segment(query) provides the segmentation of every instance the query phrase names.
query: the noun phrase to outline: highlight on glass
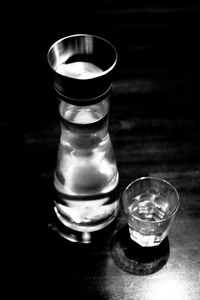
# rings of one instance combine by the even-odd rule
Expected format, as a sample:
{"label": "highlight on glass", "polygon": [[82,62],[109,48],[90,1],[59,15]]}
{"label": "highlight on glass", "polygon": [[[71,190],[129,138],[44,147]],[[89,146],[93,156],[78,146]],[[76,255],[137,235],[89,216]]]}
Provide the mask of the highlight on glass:
{"label": "highlight on glass", "polygon": [[146,247],[157,246],[162,242],[167,235],[179,207],[180,201],[178,192],[172,184],[160,178],[150,177],[144,177],[137,179],[129,184],[124,191],[122,197],[123,204],[127,217],[129,228],[130,238],[141,246]]}

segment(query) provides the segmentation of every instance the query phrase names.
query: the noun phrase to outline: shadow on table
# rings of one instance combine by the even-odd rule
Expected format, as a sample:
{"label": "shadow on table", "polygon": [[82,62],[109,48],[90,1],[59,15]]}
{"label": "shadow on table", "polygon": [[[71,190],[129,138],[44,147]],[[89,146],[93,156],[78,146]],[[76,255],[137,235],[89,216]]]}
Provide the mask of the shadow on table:
{"label": "shadow on table", "polygon": [[54,230],[52,230],[52,223],[55,219],[53,208],[52,179],[48,179],[29,178],[24,187],[23,193],[21,193],[20,203],[24,208],[21,207],[20,220],[20,225],[18,224],[15,229],[18,233],[17,242],[13,247],[15,255],[16,266],[15,269],[17,273],[14,279],[21,284],[17,284],[20,294],[27,299],[31,292],[31,296],[42,295],[49,295],[70,300],[77,300],[82,298],[100,300],[109,300],[108,292],[105,287],[105,273],[108,256],[109,254],[105,245],[105,241],[108,237],[110,228],[106,233],[92,244],[84,244],[71,242],[63,238]]}
{"label": "shadow on table", "polygon": [[168,236],[163,240],[161,244],[155,247],[143,247],[139,245],[130,239],[128,224],[118,230],[116,234],[112,238],[110,244],[110,251],[113,259],[117,266],[118,266],[123,270],[129,273],[137,275],[148,275],[154,273],[158,271],[166,264],[169,257],[170,250]]}

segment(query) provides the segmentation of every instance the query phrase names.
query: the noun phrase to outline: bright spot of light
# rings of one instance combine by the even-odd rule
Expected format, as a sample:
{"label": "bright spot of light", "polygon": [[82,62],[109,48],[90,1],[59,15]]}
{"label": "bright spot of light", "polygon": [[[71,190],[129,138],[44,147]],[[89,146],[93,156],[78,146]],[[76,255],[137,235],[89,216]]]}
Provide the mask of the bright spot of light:
{"label": "bright spot of light", "polygon": [[149,285],[147,290],[148,292],[148,300],[182,300],[187,299],[187,282],[183,281],[179,278],[177,278],[174,276],[173,276],[169,278],[164,277],[159,280],[155,280],[154,282]]}

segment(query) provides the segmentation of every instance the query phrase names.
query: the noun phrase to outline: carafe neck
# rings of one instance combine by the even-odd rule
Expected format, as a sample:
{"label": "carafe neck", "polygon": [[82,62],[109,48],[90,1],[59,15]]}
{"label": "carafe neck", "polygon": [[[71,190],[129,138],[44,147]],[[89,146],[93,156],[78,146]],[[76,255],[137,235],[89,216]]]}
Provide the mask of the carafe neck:
{"label": "carafe neck", "polygon": [[[79,106],[69,103],[60,100],[59,107],[59,111],[61,123],[61,138],[66,141],[66,142],[70,140],[70,137],[74,137],[78,135],[83,144],[94,141],[96,142],[99,141],[99,142],[107,136],[108,132],[109,110],[110,103],[109,102],[109,95],[99,102],[91,105]],[[85,143],[82,142],[85,141]]]}

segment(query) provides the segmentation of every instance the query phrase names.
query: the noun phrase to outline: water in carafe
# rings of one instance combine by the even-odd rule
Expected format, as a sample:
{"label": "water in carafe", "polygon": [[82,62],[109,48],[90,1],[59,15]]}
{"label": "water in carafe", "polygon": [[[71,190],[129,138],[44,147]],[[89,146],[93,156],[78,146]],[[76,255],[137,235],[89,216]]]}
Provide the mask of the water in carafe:
{"label": "water in carafe", "polygon": [[[118,180],[118,172],[114,153],[108,130],[109,93],[100,102],[90,105],[83,105],[79,106],[62,101],[59,104],[59,111],[61,118],[61,132],[56,169],[55,168],[54,184],[58,197],[55,201],[55,209],[57,216],[62,223],[71,229],[82,232],[89,232],[98,230],[108,225],[115,217],[118,211],[119,202],[116,191]],[[57,71],[68,76],[89,77],[93,71],[97,73],[101,70],[91,63],[77,62],[75,66],[75,76],[72,72],[74,67],[71,64],[62,66]]]}

